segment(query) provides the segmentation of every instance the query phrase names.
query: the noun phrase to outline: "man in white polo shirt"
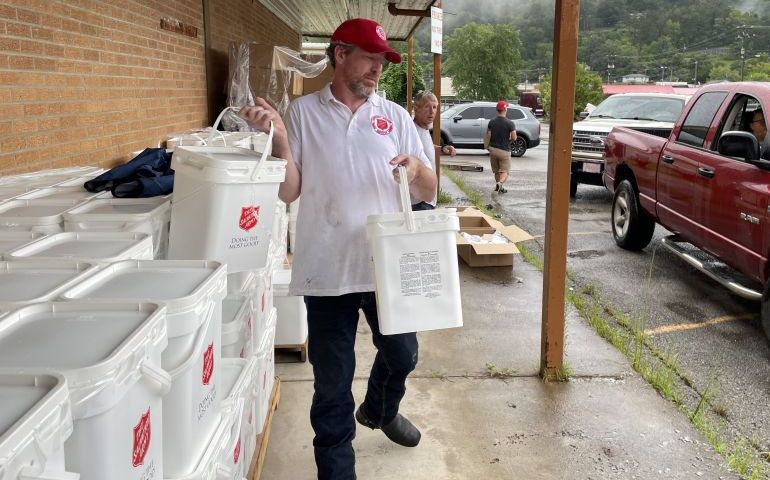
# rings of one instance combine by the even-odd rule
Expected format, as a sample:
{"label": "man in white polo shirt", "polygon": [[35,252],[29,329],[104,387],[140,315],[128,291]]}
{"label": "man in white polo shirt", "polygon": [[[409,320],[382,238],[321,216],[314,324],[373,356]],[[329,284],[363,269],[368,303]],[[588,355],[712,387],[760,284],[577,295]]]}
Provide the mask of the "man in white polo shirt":
{"label": "man in white polo shirt", "polygon": [[[427,91],[420,91],[415,97],[414,103],[415,107],[414,114],[414,122],[417,128],[420,139],[423,145],[424,152],[431,162],[432,169],[436,172],[435,159],[437,154],[447,154],[453,157],[457,154],[454,146],[448,145],[440,146],[434,145],[432,137],[429,130],[432,128],[435,116],[438,111],[439,103],[434,93]],[[412,209],[416,211],[423,210],[431,210],[435,208],[436,204],[436,197],[431,202],[417,201],[412,197]]]}
{"label": "man in white polo shirt", "polygon": [[355,414],[356,421],[370,428],[379,428],[393,441],[404,446],[417,446],[421,432],[398,412],[408,374],[416,367],[418,346],[415,333],[384,336],[379,330],[373,280],[370,269],[371,252],[364,233],[368,215],[400,212],[396,166],[405,165],[411,194],[421,201],[431,201],[435,195],[437,182],[409,114],[401,107],[374,94],[385,62],[400,62],[400,55],[389,47],[383,28],[371,19],[354,19],[343,22],[332,35],[328,53],[334,72],[332,83],[318,92],[297,99],[290,106],[284,120],[261,98],[256,99],[257,106],[243,108],[240,113],[252,126],[264,131],[274,121],[273,155],[287,160],[286,180],[279,189],[279,197],[289,204],[301,195],[290,293],[304,296],[308,314],[309,356],[314,372],[314,393],[310,417],[315,432],[314,447],[319,479],[340,480],[355,479],[355,457],[351,442],[355,436],[354,404],[351,388],[355,367],[354,345],[360,309],[370,325],[377,353],[369,379],[366,397]]}

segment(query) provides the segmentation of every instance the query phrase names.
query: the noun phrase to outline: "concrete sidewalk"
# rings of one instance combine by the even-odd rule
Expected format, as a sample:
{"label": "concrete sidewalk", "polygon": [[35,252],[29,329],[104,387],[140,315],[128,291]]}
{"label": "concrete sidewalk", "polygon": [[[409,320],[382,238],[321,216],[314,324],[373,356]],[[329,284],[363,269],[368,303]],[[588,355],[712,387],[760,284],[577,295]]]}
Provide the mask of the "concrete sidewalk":
{"label": "concrete sidewalk", "polygon": [[[724,459],[714,452],[683,415],[658,395],[630,366],[627,359],[606,342],[574,311],[567,310],[566,356],[574,376],[566,383],[543,383],[538,376],[540,348],[542,273],[517,257],[514,267],[470,269],[460,262],[465,327],[460,329],[420,333],[420,364],[409,380],[401,411],[423,431],[422,443],[412,450],[390,443],[381,432],[360,428],[355,443],[358,478],[367,480],[570,479],[696,479],[739,478],[726,469]],[[277,373],[283,381],[281,402],[275,416],[262,479],[269,480],[308,480],[316,478],[312,444],[313,434],[308,417],[313,388],[310,364],[277,364]],[[358,404],[363,397],[374,354],[370,331],[362,318],[357,339],[358,364],[353,390]],[[513,371],[513,376],[503,379],[490,379],[485,364]],[[448,179],[442,178],[442,189],[454,187]]]}

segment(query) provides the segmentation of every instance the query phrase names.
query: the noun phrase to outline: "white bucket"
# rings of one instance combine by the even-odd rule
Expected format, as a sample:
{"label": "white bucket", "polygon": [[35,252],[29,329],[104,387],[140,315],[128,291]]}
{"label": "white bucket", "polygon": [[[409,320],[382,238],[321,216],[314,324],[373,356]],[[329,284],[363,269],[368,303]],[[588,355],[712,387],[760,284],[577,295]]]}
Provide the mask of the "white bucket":
{"label": "white bucket", "polygon": [[94,199],[64,214],[64,231],[123,232],[133,232],[144,233],[152,236],[155,258],[164,258],[167,249],[170,214],[170,201],[164,197],[121,199],[111,198],[100,198]]}
{"label": "white bucket", "polygon": [[[399,214],[372,215],[368,217],[366,230],[373,256],[373,268],[376,286],[378,317],[381,332],[386,335],[429,330],[462,327],[461,298],[455,232],[459,230],[459,222],[454,209],[442,209],[412,212],[407,183],[402,181],[400,190],[403,213]],[[406,178],[406,173],[402,170],[400,178]]]}
{"label": "white bucket", "polygon": [[45,236],[41,233],[36,232],[14,231],[7,232],[3,231],[0,231],[0,260],[3,260],[8,253],[16,249],[39,239]]}
{"label": "white bucket", "polygon": [[23,200],[15,199],[0,203],[0,231],[32,231],[46,234],[57,233],[63,231],[63,214],[72,209],[82,202],[75,200]]}
{"label": "white bucket", "polygon": [[60,294],[76,285],[97,271],[96,267],[90,263],[61,260],[49,261],[0,262],[0,309],[9,311],[15,308],[30,304],[55,300]]}
{"label": "white bucket", "polygon": [[254,287],[255,274],[253,270],[245,270],[245,271],[227,274],[227,290],[228,294],[240,294],[244,295],[249,293]]}
{"label": "white bucket", "polygon": [[64,449],[65,440],[71,435],[73,427],[68,388],[64,377],[57,373],[41,373],[10,371],[0,371],[0,397],[4,406],[0,411],[0,478],[7,480],[77,480],[80,475],[66,472],[65,468]]}
{"label": "white bucket", "polygon": [[288,249],[289,252],[295,252],[296,244],[296,236],[297,222],[299,207],[300,199],[298,198],[289,205],[289,212],[288,235],[289,238]]}
{"label": "white bucket", "polygon": [[256,431],[260,433],[263,431],[270,406],[270,402],[275,379],[275,344],[274,340],[277,317],[277,313],[274,308],[268,316],[268,320],[255,356],[258,362],[257,385],[257,393],[258,397],[257,408],[257,413],[255,425]]}
{"label": "white bucket", "polygon": [[163,466],[162,398],[172,384],[169,374],[161,368],[161,354],[167,344],[165,307],[146,303],[44,303],[28,306],[12,312],[0,322],[0,368],[42,369],[61,372],[68,381],[74,424],[73,433],[65,443],[65,465],[68,471],[79,472],[82,480],[152,480],[162,478]]}
{"label": "white bucket", "polygon": [[287,234],[288,222],[286,221],[288,218],[287,207],[285,203],[279,200],[277,200],[275,208],[275,215],[273,219],[271,238],[274,244],[287,244]]}
{"label": "white bucket", "polygon": [[269,315],[273,307],[273,291],[272,284],[273,266],[271,265],[255,271],[255,277],[254,288],[252,292],[253,324],[253,333],[252,340],[253,350],[259,346],[268,321]]}
{"label": "white bucket", "polygon": [[175,170],[175,179],[169,251],[169,259],[213,259],[227,264],[230,273],[234,273],[264,267],[267,260],[270,235],[279,185],[285,178],[285,161],[258,154],[250,150],[226,147],[179,147],[174,154],[171,167]]}
{"label": "white bucket", "polygon": [[151,236],[143,233],[121,232],[63,232],[48,236],[16,249],[6,255],[7,260],[52,260],[63,259],[73,261],[96,263],[110,263],[134,259],[138,260],[145,259],[150,261],[153,257],[153,246]]}
{"label": "white bucket", "polygon": [[223,391],[230,392],[223,401],[221,407],[223,416],[230,415],[232,419],[232,429],[237,428],[240,434],[240,438],[234,449],[226,450],[221,462],[223,467],[224,478],[239,480],[247,475],[256,444],[257,433],[254,426],[256,402],[257,398],[256,382],[258,361],[254,356],[247,359],[223,359]]}
{"label": "white bucket", "polygon": [[[79,187],[83,188],[86,181],[92,180],[100,175],[106,171],[105,169],[95,169],[89,174],[75,177],[68,180],[60,183],[55,186],[58,187]],[[104,191],[105,195],[109,195],[109,191]]]}
{"label": "white bucket", "polygon": [[252,330],[253,326],[252,313],[252,300],[250,296],[236,295],[230,295],[223,300],[222,307],[222,358],[248,358],[253,354],[252,347]]}
{"label": "white bucket", "polygon": [[78,299],[122,301],[139,299],[166,303],[167,308],[169,347],[163,352],[162,365],[171,375],[173,384],[169,393],[164,397],[165,413],[163,420],[164,436],[167,440],[164,446],[164,475],[170,477],[188,474],[195,466],[195,459],[199,458],[217,424],[217,409],[223,393],[219,390],[221,349],[221,302],[226,294],[226,267],[216,262],[198,261],[124,261],[104,267],[90,278],[61,295],[66,300]]}
{"label": "white bucket", "polygon": [[97,197],[104,196],[106,192],[99,192],[93,193],[86,190],[82,186],[57,186],[37,189],[31,192],[20,195],[17,199],[27,199],[34,200],[38,199],[57,200],[76,200],[82,202]]}
{"label": "white bucket", "polygon": [[275,345],[297,345],[304,344],[308,337],[307,314],[306,307],[302,296],[293,296],[289,294],[289,285],[291,281],[291,270],[274,270],[273,275],[273,304],[277,312],[277,321],[275,335]]}
{"label": "white bucket", "polygon": [[28,193],[30,190],[26,185],[21,183],[17,184],[11,183],[6,184],[2,184],[0,187],[0,202],[2,202],[13,199],[21,195]]}

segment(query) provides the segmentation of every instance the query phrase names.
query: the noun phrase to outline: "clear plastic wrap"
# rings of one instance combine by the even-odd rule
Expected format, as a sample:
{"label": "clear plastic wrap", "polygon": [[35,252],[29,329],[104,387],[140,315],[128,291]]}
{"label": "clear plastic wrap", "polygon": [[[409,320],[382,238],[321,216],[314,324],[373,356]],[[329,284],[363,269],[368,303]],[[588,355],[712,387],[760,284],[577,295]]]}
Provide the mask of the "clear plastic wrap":
{"label": "clear plastic wrap", "polygon": [[[282,116],[288,108],[291,95],[300,93],[293,88],[293,74],[306,78],[314,78],[321,74],[327,66],[328,60],[325,56],[303,54],[286,47],[268,45],[251,42],[232,42],[230,46],[229,59],[230,61],[227,106],[238,108],[254,104],[254,97],[262,97],[275,107]],[[223,124],[227,130],[245,131],[248,127],[231,111],[226,113],[222,119]]]}

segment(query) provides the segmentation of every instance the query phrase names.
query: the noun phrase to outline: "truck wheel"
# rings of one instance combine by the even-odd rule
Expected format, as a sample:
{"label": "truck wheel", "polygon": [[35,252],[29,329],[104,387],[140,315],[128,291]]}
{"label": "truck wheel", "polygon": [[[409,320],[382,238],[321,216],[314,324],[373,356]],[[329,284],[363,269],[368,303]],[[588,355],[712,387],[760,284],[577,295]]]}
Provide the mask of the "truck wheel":
{"label": "truck wheel", "polygon": [[612,234],[618,246],[628,250],[641,250],[649,244],[654,232],[655,222],[639,209],[638,194],[630,181],[625,180],[620,183],[615,192],[612,208]]}
{"label": "truck wheel", "polygon": [[511,144],[511,155],[514,157],[519,157],[523,156],[527,149],[527,140],[520,136]]}
{"label": "truck wheel", "polygon": [[769,343],[770,341],[770,287],[770,282],[763,296],[761,302],[761,321],[764,332]]}

